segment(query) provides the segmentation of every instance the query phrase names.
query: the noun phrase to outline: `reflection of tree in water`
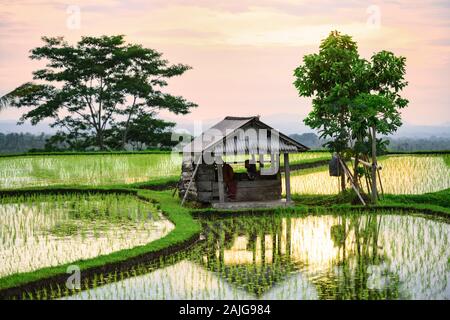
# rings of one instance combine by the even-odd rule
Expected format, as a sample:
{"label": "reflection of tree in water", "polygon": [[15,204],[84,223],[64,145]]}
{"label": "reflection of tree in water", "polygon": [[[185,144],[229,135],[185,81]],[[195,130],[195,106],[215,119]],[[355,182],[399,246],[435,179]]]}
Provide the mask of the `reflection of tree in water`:
{"label": "reflection of tree in water", "polygon": [[[315,270],[314,266],[308,266],[307,261],[299,261],[298,257],[292,257],[293,247],[292,235],[293,229],[291,225],[294,218],[277,215],[271,215],[260,217],[238,217],[204,221],[204,225],[206,237],[202,257],[196,259],[207,269],[218,274],[230,283],[259,297],[284,280],[293,272],[304,272],[315,286],[320,299],[394,299],[399,297],[398,288],[399,284],[398,277],[383,266],[387,258],[380,254],[381,250],[378,245],[378,240],[381,224],[381,217],[374,215],[352,215],[338,216],[338,224],[331,226],[331,239],[339,254],[331,260],[326,270]],[[235,247],[240,238],[244,238],[245,248],[240,248]]]}
{"label": "reflection of tree in water", "polygon": [[[382,217],[377,215],[364,215],[355,214],[353,215],[343,215],[338,217],[339,223],[331,227],[331,237],[335,247],[339,248],[339,253],[336,259],[332,262],[333,268],[329,268],[326,273],[319,276],[313,281],[316,286],[320,299],[395,299],[399,297],[399,277],[385,268],[383,263],[388,258],[380,253],[380,249],[378,241],[382,219]],[[374,283],[378,280],[378,286]]]}
{"label": "reflection of tree in water", "polygon": [[[202,263],[209,270],[215,272],[232,284],[244,289],[258,297],[268,291],[276,284],[284,280],[296,267],[289,257],[290,247],[282,247],[282,218],[275,216],[267,217],[252,217],[227,219],[205,222],[204,227],[207,235]],[[244,261],[226,261],[225,254],[227,250],[231,250],[237,238],[244,236],[246,241],[245,251],[252,256]],[[270,236],[271,243],[267,244],[266,236]],[[290,240],[285,243],[290,245]]]}

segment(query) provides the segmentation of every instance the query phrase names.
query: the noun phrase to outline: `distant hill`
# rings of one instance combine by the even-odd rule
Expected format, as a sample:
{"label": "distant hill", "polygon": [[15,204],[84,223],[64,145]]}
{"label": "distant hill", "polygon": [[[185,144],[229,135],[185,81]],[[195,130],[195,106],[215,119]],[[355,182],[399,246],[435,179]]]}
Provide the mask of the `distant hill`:
{"label": "distant hill", "polygon": [[[405,124],[393,135],[388,137],[391,142],[389,148],[394,151],[442,150],[446,149],[450,149],[450,122],[440,126],[418,126]],[[301,143],[313,149],[317,149],[321,148],[324,141],[319,140],[316,132],[307,127],[303,124],[301,115],[296,114],[276,114],[268,116],[261,116],[262,121],[290,136]],[[30,133],[34,135],[38,135],[42,133],[49,135],[53,134],[56,130],[52,128],[46,123],[41,123],[35,126],[28,124],[18,126],[14,120],[0,120],[0,133]],[[176,130],[193,133],[194,126],[193,122],[179,117],[167,119],[177,123]],[[221,120],[223,118],[215,118],[202,121],[202,127],[204,131]],[[9,150],[14,149],[21,150],[26,147],[20,145],[12,146],[12,141],[8,147],[0,147],[0,153],[5,152],[5,148]],[[28,136],[28,141],[33,140]],[[19,141],[15,137],[15,141]]]}
{"label": "distant hill", "polygon": [[[317,134],[319,133],[306,126],[303,122],[303,117],[299,114],[274,114],[272,115],[261,116],[261,121],[262,121],[288,135],[293,134],[313,133]],[[398,138],[402,137],[417,138],[443,137],[450,138],[450,123],[446,123],[445,125],[425,126],[411,125],[406,123],[391,137]],[[181,117],[178,118],[174,117],[167,120],[173,121],[177,123],[177,128],[189,131],[189,132],[193,133],[194,127],[193,121],[184,119]],[[202,127],[204,131],[224,118],[223,117],[219,117],[217,118],[202,120]],[[244,114],[241,116],[249,116],[249,114]],[[232,114],[229,116],[238,116]]]}
{"label": "distant hill", "polygon": [[[287,134],[299,134],[311,132],[318,133],[304,125],[302,116],[298,114],[274,114],[260,117],[262,121]],[[450,138],[450,122],[440,126],[423,126],[411,125],[406,123],[392,136],[396,138],[404,137],[415,138],[447,137]],[[35,126],[27,123],[19,127],[14,120],[0,120],[0,132],[5,133],[19,132],[40,133],[53,133],[57,130],[49,127],[48,123],[41,123]],[[177,123],[177,129],[187,130],[193,134],[194,125],[192,121],[183,119],[183,117],[171,117],[165,120],[173,121]],[[207,119],[202,121],[203,131],[223,119],[221,118]]]}
{"label": "distant hill", "polygon": [[310,133],[297,134],[293,134],[289,135],[291,138],[304,145],[312,149],[321,149],[323,144],[325,143],[325,140],[321,140],[315,133],[309,132]]}
{"label": "distant hill", "polygon": [[[422,138],[412,137],[384,137],[390,141],[388,148],[388,150],[393,151],[400,151],[404,152],[423,151],[450,150],[450,137],[440,137],[433,136],[429,137]],[[308,147],[312,149],[320,149],[325,141],[320,139],[315,133],[304,133],[302,134],[291,134],[290,137]]]}

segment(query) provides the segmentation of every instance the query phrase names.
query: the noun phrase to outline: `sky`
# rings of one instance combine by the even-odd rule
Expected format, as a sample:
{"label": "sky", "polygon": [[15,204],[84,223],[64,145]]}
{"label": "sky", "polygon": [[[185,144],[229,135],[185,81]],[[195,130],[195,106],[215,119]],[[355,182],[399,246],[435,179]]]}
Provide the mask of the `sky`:
{"label": "sky", "polygon": [[[189,122],[233,116],[260,115],[265,119],[281,115],[300,123],[311,109],[311,100],[298,96],[293,84],[293,70],[301,63],[304,55],[317,52],[321,41],[334,29],[350,35],[358,42],[360,54],[368,59],[376,51],[388,50],[407,58],[407,79],[409,83],[403,94],[411,102],[403,112],[404,123],[415,125],[450,125],[450,1],[438,0],[421,1],[417,0],[367,1],[343,0],[226,0],[131,0],[127,1],[111,0],[88,1],[84,0],[0,0],[0,96],[32,78],[32,71],[43,66],[43,62],[32,61],[28,58],[30,49],[40,45],[42,36],[63,36],[72,44],[85,35],[103,35],[124,34],[128,42],[135,43],[158,50],[172,63],[185,63],[193,68],[180,77],[170,80],[167,92],[183,96],[199,105],[187,116],[175,116],[161,111],[162,118],[183,122]],[[0,120],[17,120],[22,111],[8,108],[0,113]]]}

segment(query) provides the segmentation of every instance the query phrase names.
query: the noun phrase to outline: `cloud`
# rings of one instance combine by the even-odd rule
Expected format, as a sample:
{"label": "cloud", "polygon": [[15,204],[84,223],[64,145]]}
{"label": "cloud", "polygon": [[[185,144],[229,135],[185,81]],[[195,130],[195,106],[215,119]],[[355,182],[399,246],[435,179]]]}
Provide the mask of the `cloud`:
{"label": "cloud", "polygon": [[[450,2],[441,0],[407,0],[362,2],[355,0],[228,0],[224,1],[198,0],[71,0],[3,0],[0,10],[0,92],[5,92],[30,79],[32,70],[38,65],[28,59],[30,49],[41,44],[40,37],[44,35],[63,35],[71,42],[76,42],[82,35],[125,34],[128,41],[142,44],[162,52],[170,61],[190,64],[194,69],[170,83],[170,89],[200,104],[192,115],[198,118],[209,117],[221,112],[238,114],[244,110],[248,113],[273,113],[274,106],[280,112],[306,114],[311,105],[308,100],[299,98],[292,85],[292,71],[305,54],[317,51],[320,41],[332,30],[336,29],[353,36],[358,43],[361,54],[367,57],[384,48],[407,57],[407,76],[410,83],[406,93],[413,98],[404,116],[412,123],[415,117],[424,123],[435,123],[450,119],[448,104],[450,95],[448,91],[450,68]],[[67,5],[79,5],[81,10],[81,29],[67,29]],[[374,2],[380,10],[380,29],[367,24],[369,16],[367,9]],[[432,101],[435,112],[425,112],[430,92],[436,97]]]}

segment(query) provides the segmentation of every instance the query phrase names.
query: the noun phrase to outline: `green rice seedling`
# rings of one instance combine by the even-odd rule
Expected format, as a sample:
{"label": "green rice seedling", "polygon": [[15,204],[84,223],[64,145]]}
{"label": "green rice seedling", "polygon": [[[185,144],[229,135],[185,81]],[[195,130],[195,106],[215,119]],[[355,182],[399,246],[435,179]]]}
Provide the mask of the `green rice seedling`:
{"label": "green rice seedling", "polygon": [[74,185],[94,185],[141,182],[171,176],[179,175],[181,166],[181,157],[176,154],[101,154],[97,155],[59,155],[4,157],[0,157],[0,189],[5,188],[57,185],[69,184]]}
{"label": "green rice seedling", "polygon": [[[450,188],[450,167],[443,161],[449,156],[433,155],[420,156],[416,155],[400,156],[390,156],[381,158],[379,162],[382,166],[381,175],[384,192],[390,194],[420,194],[442,190]],[[291,172],[291,192],[301,194],[337,194],[340,190],[340,183],[338,177],[330,177],[326,166],[320,168],[308,169]]]}
{"label": "green rice seedling", "polygon": [[174,225],[160,214],[153,205],[129,195],[119,194],[61,194],[57,195],[36,195],[0,198],[0,255],[2,263],[0,267],[0,277],[16,273],[35,270],[43,267],[54,266],[82,259],[86,259],[127,248],[145,244],[162,237],[173,229]]}
{"label": "green rice seedling", "polygon": [[[136,183],[171,177],[178,177],[181,171],[181,156],[177,154],[165,154],[121,154],[55,155],[0,157],[0,189],[37,186],[64,185],[95,185]],[[326,160],[330,158],[330,152],[312,152],[291,155],[290,164],[308,163],[321,160]],[[226,161],[238,161],[243,162],[248,156],[225,156]],[[236,170],[245,170],[242,165]]]}

